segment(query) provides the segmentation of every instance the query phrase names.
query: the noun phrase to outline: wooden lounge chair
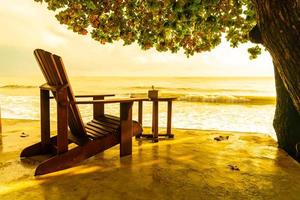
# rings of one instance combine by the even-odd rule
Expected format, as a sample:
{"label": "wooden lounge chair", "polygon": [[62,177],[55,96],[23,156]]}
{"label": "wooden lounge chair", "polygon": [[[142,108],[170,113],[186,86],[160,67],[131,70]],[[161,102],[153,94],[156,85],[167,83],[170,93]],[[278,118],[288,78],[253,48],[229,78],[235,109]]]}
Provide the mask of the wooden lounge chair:
{"label": "wooden lounge chair", "polygon": [[[73,92],[64,67],[61,57],[40,49],[35,49],[34,54],[47,82],[46,84],[40,86],[41,131],[41,142],[37,143],[26,148],[21,152],[21,157],[29,157],[44,154],[52,154],[53,156],[39,164],[34,175],[40,175],[53,172],[71,167],[75,164],[96,154],[114,146],[120,143],[120,157],[132,154],[132,136],[142,133],[142,127],[136,122],[132,121],[132,106],[134,101],[139,100],[138,98],[116,99],[110,99],[104,100],[104,96],[113,96],[111,95],[86,95],[74,96]],[[49,103],[51,98],[55,98],[57,105],[57,136],[50,137],[50,105]],[[93,104],[93,120],[85,125],[84,125],[78,109],[77,104]],[[120,103],[120,118],[104,114],[104,103]],[[88,96],[94,99],[92,100],[78,101],[74,98],[87,98]],[[69,144],[76,143],[75,147],[71,148]],[[54,97],[50,97],[49,91],[51,91]]]}

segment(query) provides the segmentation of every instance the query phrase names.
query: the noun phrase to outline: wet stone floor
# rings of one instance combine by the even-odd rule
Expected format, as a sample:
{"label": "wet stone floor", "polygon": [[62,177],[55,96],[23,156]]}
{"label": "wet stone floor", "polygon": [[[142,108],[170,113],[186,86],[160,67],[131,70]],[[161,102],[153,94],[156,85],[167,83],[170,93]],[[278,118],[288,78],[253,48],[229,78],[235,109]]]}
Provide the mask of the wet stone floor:
{"label": "wet stone floor", "polygon": [[162,139],[157,144],[147,140],[137,140],[133,138],[133,155],[122,158],[119,157],[119,145],[87,160],[72,168],[43,176],[34,177],[34,170],[39,163],[33,159],[21,161],[19,157],[20,152],[24,147],[39,141],[39,122],[22,120],[3,120],[3,131],[0,138],[0,200],[30,199],[28,200],[40,199],[54,200],[61,199],[67,200],[84,199],[120,199],[124,200],[141,199],[188,199],[256,199],[300,199],[300,165],[281,150],[277,148],[276,142],[270,137],[261,134],[190,130],[174,130],[175,138],[166,140]]}

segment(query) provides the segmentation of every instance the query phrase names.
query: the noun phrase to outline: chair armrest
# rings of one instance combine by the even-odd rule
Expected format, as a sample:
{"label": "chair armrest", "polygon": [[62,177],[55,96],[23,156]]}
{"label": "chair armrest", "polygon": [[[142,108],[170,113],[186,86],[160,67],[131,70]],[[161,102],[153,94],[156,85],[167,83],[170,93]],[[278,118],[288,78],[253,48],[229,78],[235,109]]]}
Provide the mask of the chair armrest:
{"label": "chair armrest", "polygon": [[75,98],[83,98],[98,97],[108,97],[115,96],[115,94],[106,94],[94,95],[90,94],[92,95],[75,95]]}
{"label": "chair armrest", "polygon": [[70,103],[73,104],[95,104],[102,103],[100,104],[115,103],[127,103],[137,101],[142,101],[146,99],[147,98],[125,98],[121,99],[114,99],[100,100],[84,101],[75,101]]}
{"label": "chair armrest", "polygon": [[68,84],[55,86],[52,86],[46,83],[47,84],[44,84],[39,87],[41,90],[56,91],[56,92],[60,90],[64,89],[68,87]]}
{"label": "chair armrest", "polygon": [[[99,95],[75,95],[75,98],[91,98],[91,97],[95,98],[99,98],[100,96],[100,98],[109,97],[115,96],[115,94],[103,94]],[[54,97],[52,96],[50,97],[48,98],[50,99],[54,99]]]}

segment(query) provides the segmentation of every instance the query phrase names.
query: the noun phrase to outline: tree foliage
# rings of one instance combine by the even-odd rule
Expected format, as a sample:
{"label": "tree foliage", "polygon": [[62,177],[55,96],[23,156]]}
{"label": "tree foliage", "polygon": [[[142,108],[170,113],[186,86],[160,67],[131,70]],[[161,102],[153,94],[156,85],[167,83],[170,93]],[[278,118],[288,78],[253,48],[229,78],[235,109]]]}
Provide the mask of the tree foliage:
{"label": "tree foliage", "polygon": [[[48,4],[48,9],[52,10],[56,12],[56,17],[61,24],[65,24],[70,29],[77,33],[85,35],[90,33],[91,37],[102,44],[109,43],[120,40],[124,40],[124,45],[129,45],[136,41],[143,50],[154,48],[159,51],[170,51],[174,53],[182,49],[188,57],[198,52],[209,51],[221,43],[223,34],[230,43],[232,47],[237,47],[239,44],[249,42],[248,32],[256,25],[255,12],[250,0],[34,0],[38,2],[44,2]],[[261,51],[257,45],[247,50],[251,54],[250,58],[255,58]]]}

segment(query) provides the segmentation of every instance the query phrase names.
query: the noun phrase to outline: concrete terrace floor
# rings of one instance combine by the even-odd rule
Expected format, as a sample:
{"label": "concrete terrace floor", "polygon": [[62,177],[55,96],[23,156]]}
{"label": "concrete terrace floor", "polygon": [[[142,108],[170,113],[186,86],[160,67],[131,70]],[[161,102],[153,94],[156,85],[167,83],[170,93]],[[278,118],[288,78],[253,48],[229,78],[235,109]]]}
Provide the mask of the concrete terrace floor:
{"label": "concrete terrace floor", "polygon": [[[3,131],[0,141],[0,176],[0,200],[31,199],[62,199],[66,200],[85,199],[169,199],[270,199],[300,199],[300,165],[282,151],[278,149],[273,139],[267,136],[259,134],[212,131],[186,130],[175,130],[175,139],[169,140],[162,140],[158,143],[152,143],[148,141],[138,141],[133,138],[133,155],[119,159],[119,145],[113,148],[97,155],[83,162],[76,167],[47,175],[34,177],[34,170],[38,163],[34,160],[20,161],[19,154],[21,149],[39,140],[39,122],[22,120],[3,120]],[[229,140],[215,141],[214,137],[221,136],[229,136]],[[20,137],[23,131],[30,136]],[[235,170],[231,166],[235,166],[240,170]]]}

